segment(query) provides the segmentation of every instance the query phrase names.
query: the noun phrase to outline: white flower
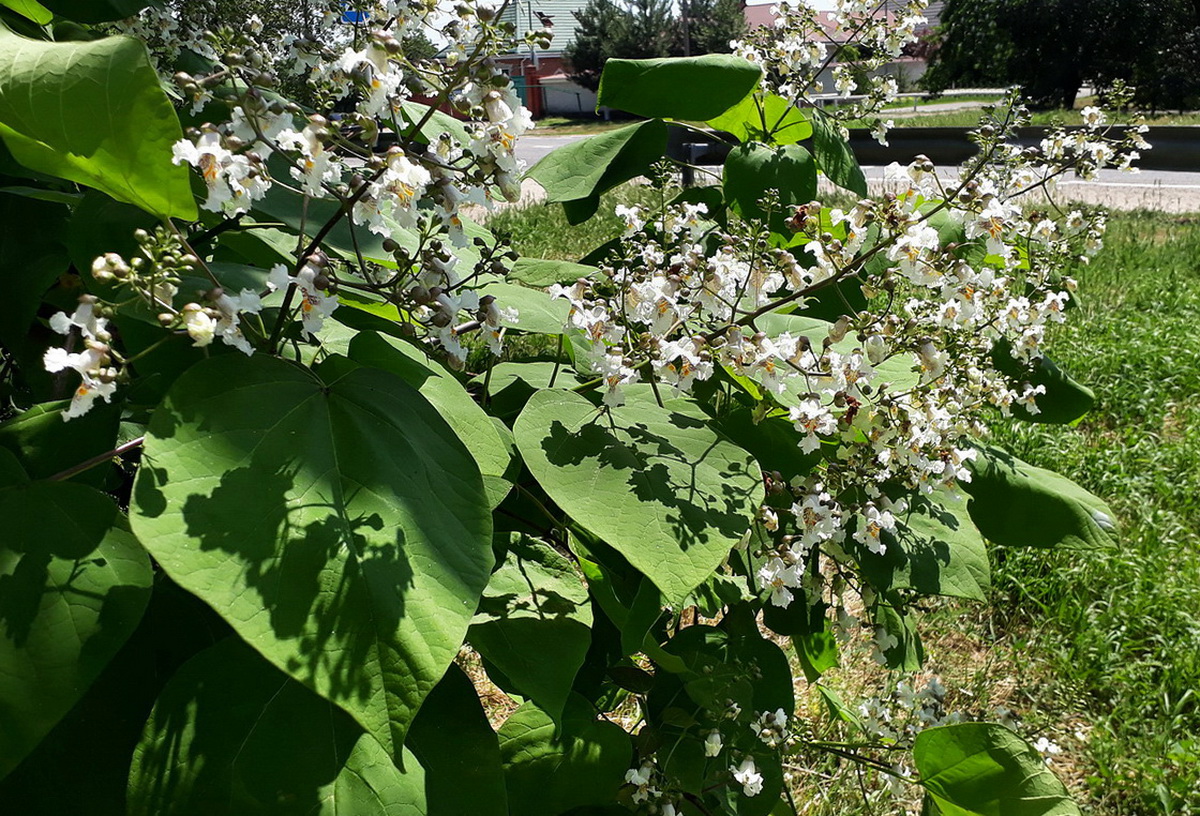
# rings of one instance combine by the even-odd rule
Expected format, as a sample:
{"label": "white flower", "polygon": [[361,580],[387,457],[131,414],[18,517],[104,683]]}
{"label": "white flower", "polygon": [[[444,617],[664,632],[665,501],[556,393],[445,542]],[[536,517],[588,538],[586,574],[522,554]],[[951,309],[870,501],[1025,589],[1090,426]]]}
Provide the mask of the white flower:
{"label": "white flower", "polygon": [[625,776],[626,783],[636,786],[637,790],[630,796],[635,803],[644,803],[649,799],[658,797],[659,791],[650,784],[656,770],[651,763],[643,763],[639,768],[628,770]]}
{"label": "white flower", "polygon": [[800,448],[806,453],[812,453],[819,449],[821,444],[817,434],[828,436],[836,432],[837,428],[837,422],[833,414],[817,399],[805,399],[789,410],[789,417],[793,423],[796,430],[804,435],[799,444]]}
{"label": "white flower", "polygon": [[115,382],[106,382],[84,375],[82,381],[73,394],[71,404],[63,414],[64,421],[84,415],[90,410],[96,398],[101,397],[106,403],[111,402],[111,397],[117,388]]}
{"label": "white flower", "polygon": [[705,738],[704,745],[705,757],[714,757],[718,756],[723,748],[723,743],[719,731],[715,730],[709,732]]}
{"label": "white flower", "polygon": [[[319,269],[310,263],[306,263],[295,276],[288,275],[286,267],[277,264],[270,272],[267,285],[273,291],[295,285],[301,297],[300,311],[303,335],[313,339],[322,328],[325,320],[338,308],[338,301],[335,295],[323,292],[317,286],[315,280],[321,273]],[[243,291],[242,296],[246,296],[249,292]]]}
{"label": "white flower", "polygon": [[210,345],[216,336],[217,321],[212,318],[199,304],[192,303],[185,306],[182,311],[184,318],[184,326],[188,334],[194,341],[193,346],[202,347]]}
{"label": "white flower", "polygon": [[889,130],[894,127],[894,120],[887,120],[877,119],[871,130],[872,137],[882,146],[887,147],[889,144],[887,137]]}
{"label": "white flower", "polygon": [[778,747],[787,737],[786,729],[788,717],[784,709],[780,708],[773,712],[764,712],[752,723],[751,728],[763,743],[772,748]]}
{"label": "white flower", "polygon": [[756,796],[762,792],[764,779],[758,772],[753,758],[747,756],[739,766],[731,766],[730,768],[735,780],[743,786],[743,792],[745,796],[750,797]]}
{"label": "white flower", "polygon": [[1105,117],[1103,111],[1095,106],[1087,106],[1082,109],[1081,113],[1084,124],[1090,128],[1097,128],[1103,125],[1105,121]]}
{"label": "white flower", "polygon": [[96,301],[94,297],[85,296],[80,299],[74,312],[69,316],[63,312],[59,312],[52,316],[49,321],[50,327],[59,334],[68,335],[73,327],[79,329],[83,337],[89,340],[99,340],[106,343],[110,338],[107,329],[107,319],[97,315],[95,307]]}

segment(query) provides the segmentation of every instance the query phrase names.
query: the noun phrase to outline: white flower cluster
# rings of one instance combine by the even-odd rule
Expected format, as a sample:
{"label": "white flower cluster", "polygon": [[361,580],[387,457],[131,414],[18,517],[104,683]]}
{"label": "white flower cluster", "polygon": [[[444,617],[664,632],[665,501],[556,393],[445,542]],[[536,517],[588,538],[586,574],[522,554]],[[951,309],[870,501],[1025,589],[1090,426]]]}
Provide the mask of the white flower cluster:
{"label": "white flower cluster", "polygon": [[[48,372],[58,373],[71,369],[81,377],[73,392],[71,402],[62,417],[66,421],[81,416],[89,411],[98,397],[109,403],[115,390],[118,371],[114,366],[107,319],[97,314],[98,303],[94,297],[84,295],[72,315],[60,311],[50,318],[50,327],[59,334],[70,337],[67,348],[51,347],[44,354],[44,367]],[[82,348],[78,351],[70,351],[78,339]]]}
{"label": "white flower cluster", "polygon": [[[942,180],[925,157],[890,171],[897,192],[880,200],[863,200],[846,209],[822,208],[817,201],[798,208],[788,223],[795,233],[784,250],[763,226],[732,220],[724,230],[708,219],[702,204],[666,205],[661,212],[622,206],[626,236],[601,264],[598,278],[551,288],[551,296],[570,300],[569,326],[578,364],[603,380],[606,405],[621,405],[623,386],[648,379],[685,392],[718,375],[740,382],[760,399],[758,416],[790,420],[801,452],[819,460],[812,474],[782,486],[793,494],[791,506],[773,502],[759,513],[770,542],[756,576],[774,604],[785,606],[820,572],[804,568],[814,547],[849,564],[848,545],[861,554],[884,554],[916,495],[937,502],[961,501],[960,483],[970,481],[971,442],[986,435],[988,419],[1020,409],[1037,414],[1046,386],[1031,381],[1050,326],[1064,321],[1076,283],[1060,271],[1070,262],[1084,261],[1100,247],[1105,225],[1102,214],[1073,210],[1056,219],[1046,210],[1021,208],[1015,200],[1080,165],[1080,156],[1051,157],[1011,148],[994,127],[980,132],[984,152],[953,181]],[[816,295],[838,297],[844,314],[832,323],[767,314],[792,303],[803,306]],[[847,295],[859,292],[867,306],[851,307]],[[1095,131],[1090,137],[1120,147],[1123,143]]]}
{"label": "white flower cluster", "polygon": [[[820,12],[804,0],[784,0],[771,8],[775,15],[775,26],[756,29],[744,40],[731,42],[734,53],[764,67],[767,89],[792,102],[823,95],[825,83],[831,79],[836,97],[849,101],[827,111],[843,121],[875,116],[900,91],[896,79],[882,71],[883,67],[900,56],[905,46],[916,40],[916,33],[927,21],[924,16],[927,0],[911,0],[903,5],[866,0],[838,0],[833,12]],[[885,146],[887,130],[893,123],[876,118],[872,133]]]}

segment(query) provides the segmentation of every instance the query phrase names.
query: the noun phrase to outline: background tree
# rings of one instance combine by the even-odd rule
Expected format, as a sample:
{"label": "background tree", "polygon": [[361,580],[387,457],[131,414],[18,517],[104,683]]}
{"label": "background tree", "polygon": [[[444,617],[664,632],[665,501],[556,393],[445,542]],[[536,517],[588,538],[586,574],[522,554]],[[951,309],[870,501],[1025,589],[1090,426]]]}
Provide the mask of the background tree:
{"label": "background tree", "polygon": [[590,89],[597,89],[603,64],[611,57],[639,59],[721,52],[730,53],[729,41],[741,36],[745,30],[740,0],[689,0],[688,5],[686,42],[683,21],[669,0],[589,0],[582,10],[575,12],[577,23],[575,39],[565,51],[571,67],[573,80]]}
{"label": "background tree", "polygon": [[691,54],[716,53],[728,53],[732,50],[729,45],[730,41],[743,37],[746,31],[742,0],[687,0],[686,5]]}
{"label": "background tree", "polygon": [[1193,0],[959,0],[947,0],[925,86],[936,91],[953,86],[1017,84],[1036,107],[1073,107],[1080,84],[1091,81],[1102,93],[1118,79],[1138,87],[1137,102],[1148,107],[1183,107],[1195,103],[1200,90],[1200,66],[1197,28],[1200,24],[1200,2]]}

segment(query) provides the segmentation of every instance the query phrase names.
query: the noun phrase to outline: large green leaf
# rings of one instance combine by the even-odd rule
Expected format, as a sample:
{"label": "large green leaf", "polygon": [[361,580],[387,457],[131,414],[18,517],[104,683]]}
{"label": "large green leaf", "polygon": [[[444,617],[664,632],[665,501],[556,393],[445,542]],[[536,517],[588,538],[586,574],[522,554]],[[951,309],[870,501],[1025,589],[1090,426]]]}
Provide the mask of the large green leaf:
{"label": "large green leaf", "polygon": [[1031,366],[1026,366],[1012,357],[1010,343],[1005,339],[996,343],[992,350],[991,359],[997,370],[1011,378],[1018,387],[1024,383],[1045,387],[1045,393],[1035,397],[1038,413],[1032,412],[1022,404],[1012,405],[1012,415],[1031,422],[1053,424],[1065,424],[1073,422],[1088,413],[1095,403],[1095,394],[1091,389],[1075,380],[1060,368],[1049,358],[1044,356]]}
{"label": "large green leaf", "polygon": [[[833,325],[830,321],[799,314],[768,313],[756,319],[755,324],[759,329],[771,335],[788,332],[797,337],[806,336],[814,348],[821,348]],[[915,368],[915,358],[911,353],[901,351],[876,366],[872,385],[876,387],[886,383],[892,393],[905,392],[918,384],[920,378]],[[776,398],[787,404],[810,393],[814,380],[799,377],[791,380],[787,391]],[[848,333],[845,337],[833,344],[832,348],[844,355],[863,348],[852,333]],[[831,396],[827,395],[823,399],[830,400]]]}
{"label": "large green leaf", "polygon": [[980,447],[976,458],[966,464],[973,477],[961,486],[972,496],[968,508],[971,518],[985,537],[999,544],[1010,546],[1050,547],[1065,544],[1076,546],[1104,546],[1112,544],[1116,527],[1115,516],[1103,501],[1060,474],[1031,465],[997,448]]}
{"label": "large green leaf", "polygon": [[629,180],[645,174],[653,163],[662,157],[667,145],[667,126],[660,120],[654,119],[582,139],[559,148],[540,160],[527,174],[545,189],[548,201],[570,203],[567,213],[570,224],[578,224],[592,216],[598,207],[600,194]]}
{"label": "large green leaf", "polygon": [[923,785],[930,793],[939,811],[949,816],[1076,816],[1081,812],[1063,785],[1046,765],[1036,750],[1009,729],[994,723],[963,723],[926,729],[917,736],[913,751],[914,761]]}
{"label": "large green leaf", "polygon": [[761,68],[748,60],[728,54],[709,54],[696,57],[649,59],[636,60],[611,58],[605,62],[598,91],[597,106],[607,106],[642,116],[698,121],[713,119],[739,103],[757,87],[762,75]]}
{"label": "large green leaf", "polygon": [[394,373],[418,390],[436,408],[474,457],[482,475],[490,506],[497,506],[512,488],[512,483],[505,475],[513,461],[509,448],[492,423],[489,417],[454,376],[409,343],[369,331],[358,333],[349,343],[349,357],[362,364]]}
{"label": "large green leaf", "polygon": [[813,134],[813,154],[819,167],[833,183],[860,196],[866,196],[868,192],[866,180],[856,158],[847,141],[843,136],[837,122],[822,112],[812,118]]}
{"label": "large green leaf", "polygon": [[706,122],[710,127],[730,133],[741,142],[760,141],[781,145],[794,144],[810,137],[814,131],[807,116],[787,100],[773,93],[764,95],[760,92],[748,96],[735,106],[721,115]]}
{"label": "large green leaf", "polygon": [[515,424],[514,433],[523,458],[540,485],[576,522],[621,553],[660,588],[670,603],[678,602],[710,576],[732,548],[742,540],[763,499],[762,485],[753,458],[709,429],[706,417],[687,400],[670,400],[660,409],[649,395],[632,388],[628,404],[603,413],[576,392],[542,391],[534,394]]}
{"label": "large green leaf", "polygon": [[[746,219],[768,221],[773,232],[784,233],[786,229],[785,223],[797,205],[808,203],[815,198],[817,187],[817,172],[810,153],[799,145],[772,147],[751,143],[732,149],[725,163],[723,188],[725,197],[733,210]],[[760,207],[759,202],[769,189],[779,192],[780,204],[769,214]]]}
{"label": "large green leaf", "polygon": [[509,535],[507,556],[504,562],[493,575],[468,634],[469,641],[492,664],[499,668],[520,692],[556,720],[560,717],[576,675],[588,651],[593,618],[587,591],[569,561],[549,546],[516,533]]}
{"label": "large green leaf", "polygon": [[578,806],[607,804],[613,802],[631,760],[632,747],[628,734],[618,725],[597,719],[591,704],[578,695],[573,695],[568,702],[560,729],[552,717],[529,701],[511,715],[499,731],[500,747],[505,770],[510,812],[524,816],[555,816]]}
{"label": "large green leaf", "polygon": [[45,25],[51,22],[53,18],[52,12],[36,0],[0,0],[1,4],[13,10],[40,25]]}
{"label": "large green leaf", "polygon": [[458,665],[452,665],[426,700],[407,735],[406,746],[416,757],[425,773],[428,816],[505,816],[509,813],[498,739],[471,681]]}
{"label": "large green leaf", "polygon": [[198,215],[186,168],[172,164],[172,145],[183,137],[173,106],[164,93],[142,42],[126,37],[112,37],[90,42],[49,43],[22,38],[0,25],[0,135],[17,160],[28,168],[94,187],[119,200],[132,203],[158,216],[194,220]]}
{"label": "large green leaf", "polygon": [[418,392],[394,374],[362,366],[326,383],[302,367],[264,356],[228,355],[207,360],[180,376],[151,420],[132,503],[133,528],[168,574],[215,609],[246,640],[280,668],[347,710],[395,756],[414,713],[457,653],[492,567],[491,519],[478,466],[448,424]]}
{"label": "large green leaf", "polygon": [[[62,417],[70,402],[38,404],[0,424],[0,448],[10,450],[33,479],[44,479],[53,476],[113,448],[117,438],[121,409],[115,405],[97,405],[84,416],[65,423]],[[104,466],[97,466],[72,477],[73,481],[101,488],[107,475]]]}
{"label": "large green leaf", "polygon": [[303,814],[307,816],[425,816],[424,774],[415,757],[405,751],[404,772],[398,769],[382,746],[343,711],[271,665],[238,638],[229,638],[193,658],[177,672],[160,695],[135,752],[129,780],[129,815],[134,816],[250,816],[254,814]]}
{"label": "large green leaf", "polygon": [[481,295],[494,295],[500,308],[515,308],[519,313],[516,321],[501,320],[503,325],[531,333],[561,335],[569,318],[570,305],[566,299],[553,299],[543,290],[507,283],[490,283],[479,290]]}
{"label": "large green leaf", "polygon": [[872,612],[875,625],[883,629],[896,642],[882,652],[886,666],[891,669],[913,672],[921,670],[925,657],[924,649],[917,630],[915,617],[911,611],[888,603],[878,603]]}
{"label": "large green leaf", "polygon": [[547,287],[556,283],[570,283],[582,278],[591,278],[597,271],[595,267],[566,261],[530,258],[523,257],[517,260],[508,276],[508,280],[515,280],[530,287]]}
{"label": "large green leaf", "polygon": [[6,526],[0,550],[0,683],[0,777],[10,772],[73,706],[137,626],[149,597],[152,575],[148,557],[124,526],[116,507],[106,496],[84,485],[54,482],[29,482],[0,489],[0,515]]}
{"label": "large green leaf", "polygon": [[898,517],[896,531],[883,533],[886,551],[881,555],[856,545],[855,554],[864,574],[876,590],[911,589],[926,595],[939,595],[984,600],[990,584],[990,570],[985,543],[967,511],[965,499],[958,501],[935,502],[923,497],[911,497],[908,511]]}
{"label": "large green leaf", "polygon": [[41,0],[42,4],[57,14],[77,22],[86,23],[106,22],[123,19],[135,15],[144,8],[153,4],[160,5],[159,0]]}

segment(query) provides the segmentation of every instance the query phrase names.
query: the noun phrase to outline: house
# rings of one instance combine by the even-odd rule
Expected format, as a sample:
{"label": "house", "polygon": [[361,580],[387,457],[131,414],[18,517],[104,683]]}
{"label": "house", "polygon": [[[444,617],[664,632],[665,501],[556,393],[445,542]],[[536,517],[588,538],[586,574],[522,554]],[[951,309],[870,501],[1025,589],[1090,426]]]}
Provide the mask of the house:
{"label": "house", "polygon": [[595,112],[596,93],[570,81],[563,56],[565,49],[574,39],[577,21],[574,13],[586,6],[586,0],[511,0],[500,19],[513,24],[518,34],[543,28],[547,18],[552,25],[553,37],[548,49],[526,47],[496,58],[497,65],[512,78],[523,101],[536,119],[546,115],[586,115]]}

